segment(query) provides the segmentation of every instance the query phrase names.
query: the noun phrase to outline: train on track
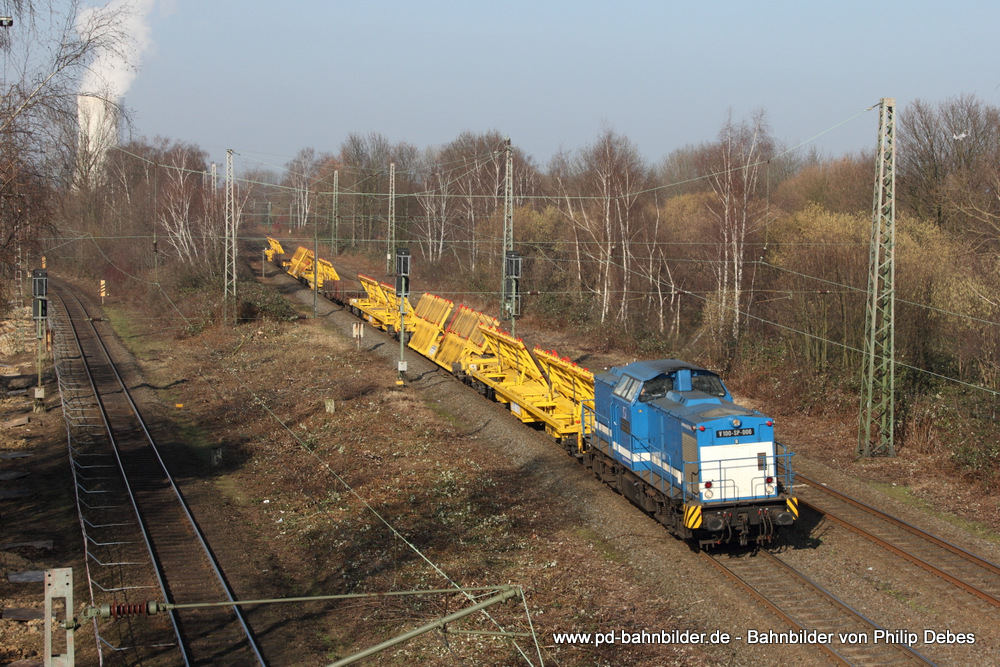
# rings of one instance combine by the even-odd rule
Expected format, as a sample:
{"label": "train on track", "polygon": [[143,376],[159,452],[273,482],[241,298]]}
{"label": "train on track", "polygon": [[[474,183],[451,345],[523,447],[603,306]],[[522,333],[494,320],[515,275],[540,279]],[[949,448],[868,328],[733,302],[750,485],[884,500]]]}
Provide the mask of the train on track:
{"label": "train on track", "polygon": [[761,413],[737,405],[717,373],[679,360],[639,361],[597,375],[553,351],[527,347],[522,340],[502,329],[497,318],[431,294],[422,294],[416,306],[398,295],[395,287],[366,276],[357,276],[364,293],[348,294],[332,264],[301,245],[290,257],[277,239],[268,237],[264,257],[304,284],[348,308],[354,315],[397,338],[488,398],[506,406],[514,417],[545,431],[594,474],[677,535],[703,548],[730,543],[767,545],[781,529],[789,529],[798,518],[798,502],[793,493],[792,454],[774,439],[774,421]]}

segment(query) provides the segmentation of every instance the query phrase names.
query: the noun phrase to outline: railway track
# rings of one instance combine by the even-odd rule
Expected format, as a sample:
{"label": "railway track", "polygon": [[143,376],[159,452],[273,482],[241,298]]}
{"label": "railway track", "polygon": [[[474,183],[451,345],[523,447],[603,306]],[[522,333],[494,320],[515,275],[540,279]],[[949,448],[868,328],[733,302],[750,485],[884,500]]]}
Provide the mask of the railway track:
{"label": "railway track", "polygon": [[798,473],[796,479],[796,494],[802,504],[840,525],[868,539],[898,556],[948,582],[992,606],[1000,608],[1000,566],[967,551],[923,530]]}
{"label": "railway track", "polygon": [[[799,643],[819,647],[833,663],[843,665],[927,665],[932,663],[908,645],[892,641],[893,635],[878,635],[886,630],[845,603],[773,554],[761,550],[755,555],[744,554],[740,557],[700,552],[701,557],[785,621],[791,629],[787,636],[774,637],[767,630],[755,639],[761,643]],[[874,641],[879,636],[886,638],[882,641]],[[743,640],[751,641],[749,636]]]}
{"label": "railway track", "polygon": [[[106,431],[107,441],[125,484],[130,501],[138,517],[142,540],[148,548],[164,600],[177,605],[235,600],[225,579],[178,488],[169,473],[146,423],[85,305],[65,283],[51,279],[50,295],[57,298],[78,346]],[[179,654],[170,664],[208,665],[227,664],[240,665],[265,664],[264,658],[243,616],[235,606],[170,611]]]}

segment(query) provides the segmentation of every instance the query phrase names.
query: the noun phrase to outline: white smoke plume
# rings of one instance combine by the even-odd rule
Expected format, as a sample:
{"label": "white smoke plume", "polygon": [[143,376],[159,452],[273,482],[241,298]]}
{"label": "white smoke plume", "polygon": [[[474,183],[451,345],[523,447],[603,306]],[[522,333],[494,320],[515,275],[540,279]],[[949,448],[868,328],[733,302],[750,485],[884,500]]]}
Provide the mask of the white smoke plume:
{"label": "white smoke plume", "polygon": [[113,17],[121,22],[123,37],[118,43],[105,45],[98,48],[93,61],[82,77],[79,93],[101,97],[113,103],[119,103],[137,74],[143,52],[152,44],[151,29],[148,18],[157,0],[111,0],[102,7],[91,7],[80,12],[76,25],[79,33],[84,34],[87,25]]}

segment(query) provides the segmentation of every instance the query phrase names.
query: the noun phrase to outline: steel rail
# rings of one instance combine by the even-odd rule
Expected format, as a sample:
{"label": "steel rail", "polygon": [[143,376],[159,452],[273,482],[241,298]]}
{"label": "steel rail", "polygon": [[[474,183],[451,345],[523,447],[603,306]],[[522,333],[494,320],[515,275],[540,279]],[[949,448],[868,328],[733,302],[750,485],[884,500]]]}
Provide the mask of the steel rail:
{"label": "steel rail", "polygon": [[[71,316],[62,293],[64,289],[76,302],[86,316],[95,340],[106,358],[108,365],[121,388],[122,395],[130,407],[176,498],[219,584],[230,602],[236,602],[235,597],[190,510],[161,456],[156,444],[113,359],[85,305],[73,291],[60,286],[53,290],[60,300],[80,349],[82,359],[86,360],[86,355],[80,342],[79,331]],[[103,420],[131,502],[137,516],[141,516],[137,501],[120,455],[117,439],[113,433],[105,403],[94,382],[89,363],[84,363],[88,378],[99,406]],[[139,521],[140,530],[152,560],[160,588],[166,599],[167,589],[162,570],[144,522]],[[237,618],[249,646],[260,665],[267,665],[244,616],[237,607],[233,606],[233,612]],[[190,664],[190,657],[181,637],[181,632],[175,615],[171,611],[170,616],[186,664]]]}
{"label": "steel rail", "polygon": [[[80,358],[100,414],[106,433],[119,468],[128,497],[136,517],[142,517],[139,507],[121,460],[112,427],[105,406],[84,351],[79,330],[70,312],[61,290],[53,285],[52,293],[58,297],[75,342],[80,353]],[[161,569],[157,564],[152,543],[143,523],[140,519],[137,523],[143,540],[150,557],[156,579],[162,594],[166,596],[166,586]],[[177,644],[186,665],[190,665],[190,658],[184,646],[180,629],[175,615],[171,613],[169,617],[177,640]],[[87,314],[86,308],[72,291],[68,291],[83,310]],[[98,341],[100,340],[92,321],[88,320]]]}
{"label": "steel rail", "polygon": [[[799,583],[838,610],[842,615],[860,623],[870,630],[884,630],[884,628],[861,613],[799,571],[770,552],[760,550],[754,558],[763,558],[780,569],[783,580],[793,580]],[[732,581],[745,590],[789,625],[803,631],[816,630],[822,632],[828,631],[817,628],[810,628],[777,602],[760,591],[755,585],[724,564],[718,556],[701,551],[700,556],[708,561]],[[907,644],[893,642],[871,645],[897,651],[909,663],[927,665],[934,664]],[[854,665],[859,664],[829,644],[824,643],[813,644],[839,665]]]}
{"label": "steel rail", "polygon": [[[702,559],[707,561],[727,578],[750,594],[759,602],[779,617],[782,621],[795,628],[804,631],[808,629],[797,620],[786,612],[769,598],[761,593],[752,585],[711,555],[704,551],[698,552]],[[850,663],[833,648],[827,644],[818,644],[819,648],[823,651],[835,662],[840,665],[849,665]]]}
{"label": "steel rail", "polygon": [[[801,475],[797,475],[799,480],[806,483],[809,487],[843,502],[891,525],[899,528],[927,542],[958,556],[968,563],[996,576],[1000,576],[1000,566],[988,561],[930,533],[845,494]],[[1000,608],[1000,598],[905,550],[831,510],[820,506],[815,503],[800,497],[800,502],[820,514],[912,563],[988,603]]]}

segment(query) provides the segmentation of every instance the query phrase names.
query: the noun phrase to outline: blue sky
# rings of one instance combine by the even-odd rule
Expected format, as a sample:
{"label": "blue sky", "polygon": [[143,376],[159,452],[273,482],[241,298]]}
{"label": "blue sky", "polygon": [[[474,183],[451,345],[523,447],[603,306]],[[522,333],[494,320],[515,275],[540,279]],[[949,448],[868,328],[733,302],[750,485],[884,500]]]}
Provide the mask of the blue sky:
{"label": "blue sky", "polygon": [[658,162],[674,149],[714,139],[730,113],[738,121],[763,108],[776,138],[790,146],[806,141],[831,156],[875,147],[877,112],[860,113],[883,97],[896,97],[899,111],[917,98],[936,103],[963,94],[974,94],[988,104],[1000,105],[1000,73],[996,31],[1000,23],[1000,2],[981,2],[649,1],[590,2],[356,1],[158,0],[148,17],[151,41],[123,102],[131,111],[136,136],[162,136],[197,144],[221,162],[228,147],[236,150],[249,168],[256,161],[280,168],[301,148],[335,152],[349,132],[380,132],[393,142],[406,140],[420,148],[445,144],[464,131],[500,130],[544,167],[556,151],[583,149],[607,126],[631,139],[650,162]]}

